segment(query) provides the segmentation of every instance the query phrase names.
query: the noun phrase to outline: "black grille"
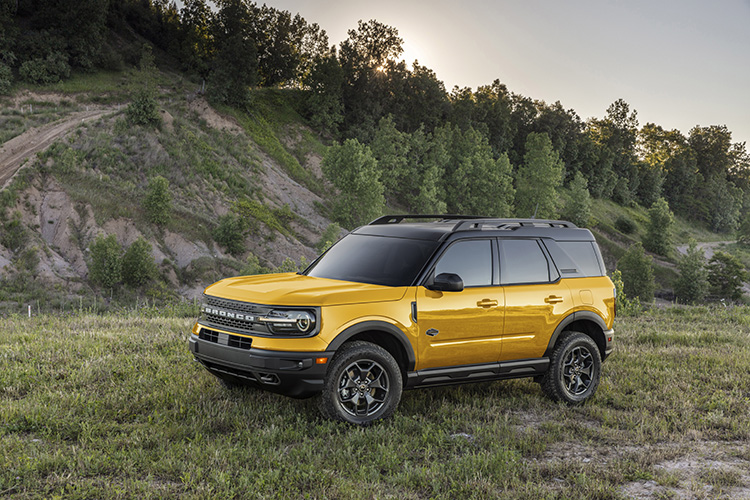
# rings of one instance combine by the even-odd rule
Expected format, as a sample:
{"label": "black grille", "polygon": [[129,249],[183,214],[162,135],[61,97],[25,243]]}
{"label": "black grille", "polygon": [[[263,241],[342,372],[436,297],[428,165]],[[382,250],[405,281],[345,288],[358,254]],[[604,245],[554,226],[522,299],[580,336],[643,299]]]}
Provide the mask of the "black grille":
{"label": "black grille", "polygon": [[204,304],[202,308],[202,320],[211,326],[254,335],[267,335],[271,333],[265,324],[256,320],[260,316],[265,316],[273,308],[256,304],[225,299],[204,295]]}
{"label": "black grille", "polygon": [[257,315],[266,315],[271,309],[270,307],[249,303],[230,300],[226,299],[222,299],[206,295],[205,300],[206,304],[212,306],[224,309],[227,309],[239,312],[250,313]]}
{"label": "black grille", "polygon": [[206,341],[218,344],[222,344],[223,336],[226,336],[226,345],[228,346],[247,350],[251,348],[252,340],[253,339],[235,335],[221,333],[210,329],[202,328],[199,334],[199,338]]}

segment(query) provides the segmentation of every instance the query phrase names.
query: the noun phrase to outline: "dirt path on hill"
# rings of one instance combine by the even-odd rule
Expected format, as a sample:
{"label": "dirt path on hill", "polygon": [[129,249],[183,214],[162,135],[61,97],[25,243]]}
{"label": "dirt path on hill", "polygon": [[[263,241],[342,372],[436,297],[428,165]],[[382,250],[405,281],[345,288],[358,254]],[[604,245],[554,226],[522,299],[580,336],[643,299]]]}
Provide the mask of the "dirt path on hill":
{"label": "dirt path on hill", "polygon": [[[715,242],[703,242],[697,243],[696,247],[700,250],[703,250],[706,260],[710,260],[713,256],[715,252],[715,249],[721,245],[734,243],[734,241],[719,241]],[[686,255],[689,247],[689,245],[680,245],[676,247],[678,251],[681,255]]]}
{"label": "dirt path on hill", "polygon": [[4,189],[27,159],[49,147],[55,141],[85,121],[97,119],[115,110],[108,108],[73,113],[67,117],[52,123],[37,128],[31,129],[12,139],[0,146],[0,189]]}

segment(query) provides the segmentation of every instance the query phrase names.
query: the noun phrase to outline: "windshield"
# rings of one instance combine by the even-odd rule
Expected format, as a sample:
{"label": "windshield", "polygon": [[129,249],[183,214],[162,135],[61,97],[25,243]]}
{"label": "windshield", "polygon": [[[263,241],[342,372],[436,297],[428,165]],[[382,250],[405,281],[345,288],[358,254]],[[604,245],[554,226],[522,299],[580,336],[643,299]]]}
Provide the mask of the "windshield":
{"label": "windshield", "polygon": [[357,234],[349,234],[337,243],[305,272],[308,276],[389,286],[410,286],[438,245],[438,242],[432,241]]}

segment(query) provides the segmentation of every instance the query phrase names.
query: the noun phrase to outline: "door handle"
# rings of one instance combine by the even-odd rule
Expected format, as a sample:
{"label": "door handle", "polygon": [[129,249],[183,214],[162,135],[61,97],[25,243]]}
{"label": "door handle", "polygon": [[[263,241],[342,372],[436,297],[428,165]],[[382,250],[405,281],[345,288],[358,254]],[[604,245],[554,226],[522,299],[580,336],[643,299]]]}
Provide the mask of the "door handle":
{"label": "door handle", "polygon": [[437,335],[440,332],[432,327],[425,332],[427,336],[433,337]]}
{"label": "door handle", "polygon": [[498,301],[496,300],[488,299],[484,299],[478,302],[477,301],[477,306],[482,307],[493,307],[498,305]]}
{"label": "door handle", "polygon": [[553,304],[563,302],[563,298],[558,296],[552,295],[551,295],[544,299],[545,302],[549,304]]}

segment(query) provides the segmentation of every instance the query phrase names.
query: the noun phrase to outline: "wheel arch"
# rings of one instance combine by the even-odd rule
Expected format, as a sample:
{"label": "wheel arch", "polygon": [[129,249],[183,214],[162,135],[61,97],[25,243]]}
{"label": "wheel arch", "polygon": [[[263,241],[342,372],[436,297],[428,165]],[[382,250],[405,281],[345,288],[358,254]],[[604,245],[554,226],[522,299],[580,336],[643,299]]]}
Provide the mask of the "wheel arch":
{"label": "wheel arch", "polygon": [[595,313],[590,311],[576,311],[568,316],[559,323],[551,337],[544,355],[546,357],[550,356],[559,337],[563,332],[568,330],[581,332],[591,337],[599,349],[601,359],[606,358],[606,340],[604,332],[607,328],[605,323],[601,317]]}
{"label": "wheel arch", "polygon": [[381,321],[366,321],[350,327],[341,332],[328,346],[328,351],[336,351],[347,342],[358,340],[370,342],[383,348],[393,356],[402,371],[402,377],[405,383],[407,373],[414,370],[416,360],[413,348],[405,333],[394,325]]}

